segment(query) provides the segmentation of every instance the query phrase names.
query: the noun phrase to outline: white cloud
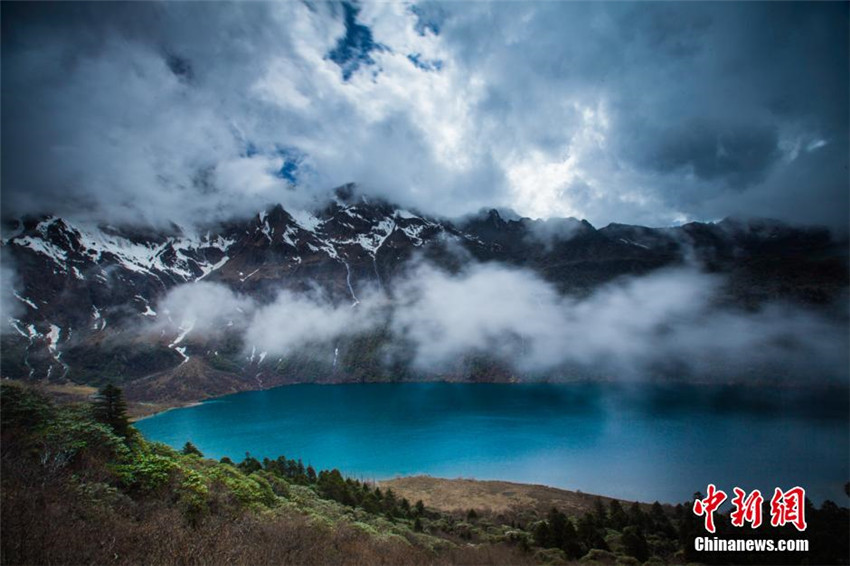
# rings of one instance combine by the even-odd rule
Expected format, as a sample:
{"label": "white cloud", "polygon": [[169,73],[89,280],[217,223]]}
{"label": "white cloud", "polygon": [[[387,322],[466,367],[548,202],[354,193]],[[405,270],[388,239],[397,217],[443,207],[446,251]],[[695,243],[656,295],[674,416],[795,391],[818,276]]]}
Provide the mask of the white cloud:
{"label": "white cloud", "polygon": [[[66,12],[27,8],[4,46],[4,136],[17,144],[4,144],[3,195],[16,211],[33,211],[47,202],[55,208],[117,220],[180,221],[252,213],[270,200],[293,198],[274,171],[281,147],[303,156],[297,200],[304,201],[346,182],[361,182],[366,190],[429,212],[453,216],[488,206],[506,206],[532,216],[574,215],[599,225],[614,221],[659,225],[685,218],[712,218],[771,209],[775,215],[796,220],[846,222],[842,206],[800,205],[808,201],[846,203],[847,128],[847,84],[832,84],[847,60],[829,47],[846,42],[846,28],[836,27],[833,6],[791,6],[778,11],[750,5],[525,3],[445,3],[419,12],[440,13],[438,35],[420,21],[411,4],[363,3],[356,19],[379,45],[347,82],[328,54],[346,33],[340,4],[242,3],[133,4]],[[808,31],[780,43],[768,22],[780,30],[806,21]],[[802,151],[825,163],[814,168],[796,156]],[[811,177],[806,187],[782,181],[789,176]],[[813,80],[799,81],[793,73],[804,64]],[[248,155],[249,143],[262,155]],[[798,131],[810,137],[794,142]]]}
{"label": "white cloud", "polygon": [[18,284],[18,280],[17,273],[14,267],[10,262],[6,254],[2,254],[2,261],[0,261],[0,333],[4,334],[12,332],[12,328],[9,322],[11,318],[16,318],[24,314],[25,308],[21,301],[15,296],[15,288]]}
{"label": "white cloud", "polygon": [[563,296],[533,272],[491,264],[470,264],[459,274],[451,274],[422,262],[394,283],[390,302],[378,292],[363,293],[357,306],[333,303],[319,291],[298,294],[282,290],[271,303],[259,305],[219,284],[201,282],[172,290],[157,310],[164,313],[175,336],[189,329],[194,340],[220,336],[226,328],[241,332],[245,348],[282,356],[294,355],[309,346],[330,348],[358,334],[388,330],[392,338],[385,353],[390,357],[407,350],[415,367],[426,373],[456,371],[468,355],[483,355],[501,360],[524,377],[639,379],[669,379],[721,381],[736,378],[776,381],[843,380],[848,360],[846,322],[788,305],[769,304],[754,313],[716,304],[725,280],[687,268],[663,271],[611,283],[580,299]]}
{"label": "white cloud", "polygon": [[715,302],[724,280],[689,269],[666,271],[609,284],[583,299],[567,298],[530,272],[483,264],[455,277],[424,264],[400,286],[392,326],[397,336],[415,346],[415,363],[425,370],[445,370],[468,353],[486,353],[533,375],[556,375],[575,378],[601,375],[616,379],[648,379],[654,377],[713,380],[735,377],[766,379],[836,379],[844,373],[847,361],[846,326],[819,314],[786,305],[768,305],[755,314],[718,306]]}
{"label": "white cloud", "polygon": [[275,355],[290,355],[297,352],[298,348],[314,343],[331,342],[341,337],[353,335],[371,329],[377,321],[374,309],[377,304],[375,298],[365,297],[355,308],[348,304],[334,305],[317,292],[305,294],[296,294],[289,291],[281,291],[273,302],[258,309],[250,321],[245,337],[245,344]]}
{"label": "white cloud", "polygon": [[250,298],[237,294],[225,285],[202,281],[183,285],[173,288],[159,302],[156,310],[159,314],[155,329],[166,329],[177,335],[191,333],[192,338],[202,339],[222,336],[228,329],[242,329],[255,308],[255,302]]}

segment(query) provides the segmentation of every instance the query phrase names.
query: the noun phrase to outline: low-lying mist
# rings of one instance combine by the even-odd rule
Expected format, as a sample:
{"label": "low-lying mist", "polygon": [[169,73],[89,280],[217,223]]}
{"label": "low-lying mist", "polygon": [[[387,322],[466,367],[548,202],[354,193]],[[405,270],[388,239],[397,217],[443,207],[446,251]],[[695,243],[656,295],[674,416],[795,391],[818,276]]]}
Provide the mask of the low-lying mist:
{"label": "low-lying mist", "polygon": [[584,298],[564,296],[533,272],[489,263],[475,263],[454,275],[423,261],[416,262],[385,291],[377,288],[358,294],[358,304],[335,302],[319,288],[307,294],[281,290],[274,301],[263,305],[218,283],[202,282],[176,287],[160,302],[158,329],[177,335],[189,329],[191,341],[214,339],[226,331],[238,332],[245,351],[266,352],[269,356],[285,357],[321,343],[332,353],[339,342],[359,335],[379,332],[391,338],[382,346],[388,359],[402,350],[408,363],[419,373],[449,372],[465,356],[482,356],[506,365],[524,379],[579,379],[591,376],[610,379],[762,380],[804,382],[846,382],[848,370],[848,321],[844,304],[830,312],[781,303],[766,303],[756,310],[745,310],[720,302],[724,279],[689,266],[611,282]]}

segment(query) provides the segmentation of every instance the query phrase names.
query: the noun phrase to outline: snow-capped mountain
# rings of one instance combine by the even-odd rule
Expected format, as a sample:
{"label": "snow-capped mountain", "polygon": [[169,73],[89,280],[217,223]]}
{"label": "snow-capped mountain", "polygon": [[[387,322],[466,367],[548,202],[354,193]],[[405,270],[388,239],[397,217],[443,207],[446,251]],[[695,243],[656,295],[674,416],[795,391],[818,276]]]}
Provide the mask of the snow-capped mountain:
{"label": "snow-capped mountain", "polygon": [[[2,370],[3,377],[98,382],[111,378],[124,383],[137,398],[156,397],[157,387],[172,390],[176,379],[185,387],[202,387],[207,395],[295,380],[300,369],[255,351],[245,356],[241,344],[186,345],[191,327],[148,337],[127,330],[168,315],[157,306],[168,291],[184,283],[203,280],[221,283],[261,303],[272,301],[280,289],[306,293],[318,287],[334,302],[356,305],[363,291],[378,289],[389,294],[394,281],[416,254],[451,271],[465,262],[495,262],[530,269],[565,293],[580,296],[617,277],[640,274],[684,262],[698,262],[705,269],[730,274],[728,299],[745,305],[776,298],[809,303],[826,303],[847,290],[846,249],[833,243],[827,230],[794,228],[776,222],[735,220],[662,229],[614,224],[598,230],[585,221],[570,219],[538,220],[505,218],[495,209],[452,222],[424,215],[360,195],[349,185],[321,210],[287,210],[277,204],[250,219],[200,231],[177,227],[159,231],[74,223],[54,216],[12,222],[14,230],[3,241],[4,260],[14,267],[14,308],[4,315]],[[370,379],[368,367],[354,372],[372,353],[369,344],[346,344],[344,368],[336,346],[332,366],[339,379]],[[268,363],[278,364],[269,376]]]}

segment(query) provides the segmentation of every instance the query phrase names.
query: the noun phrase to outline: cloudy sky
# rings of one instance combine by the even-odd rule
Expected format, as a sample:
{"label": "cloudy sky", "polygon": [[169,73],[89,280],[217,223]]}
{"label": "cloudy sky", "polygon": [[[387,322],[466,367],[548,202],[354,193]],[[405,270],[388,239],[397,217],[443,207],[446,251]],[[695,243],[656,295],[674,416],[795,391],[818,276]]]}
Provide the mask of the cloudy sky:
{"label": "cloudy sky", "polygon": [[846,228],[848,215],[848,29],[850,14],[847,3],[581,3],[577,2],[330,3],[3,3],[2,8],[2,208],[4,215],[51,211],[109,221],[190,222],[250,213],[271,202],[305,206],[340,184],[357,181],[367,191],[431,213],[454,217],[487,206],[505,206],[532,217],[576,216],[601,226],[613,221],[657,226],[745,214]]}

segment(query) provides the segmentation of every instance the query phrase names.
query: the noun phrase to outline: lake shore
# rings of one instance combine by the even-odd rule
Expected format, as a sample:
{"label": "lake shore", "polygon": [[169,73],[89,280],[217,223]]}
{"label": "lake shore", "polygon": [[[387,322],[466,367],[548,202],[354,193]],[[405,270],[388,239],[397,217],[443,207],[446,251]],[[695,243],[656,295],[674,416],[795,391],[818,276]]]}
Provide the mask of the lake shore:
{"label": "lake shore", "polygon": [[[846,397],[849,383],[787,382],[772,382],[765,380],[746,381],[738,380],[723,382],[649,379],[641,382],[626,382],[615,379],[584,378],[541,380],[525,380],[517,379],[506,381],[500,380],[477,382],[441,378],[435,379],[394,382],[395,383],[482,383],[497,383],[521,385],[538,383],[557,384],[605,384],[613,386],[629,387],[639,384],[658,386],[678,386],[685,385],[710,388],[717,387],[730,387],[752,389],[767,387],[782,391],[811,391],[834,390],[840,392]],[[304,385],[336,386],[341,385],[369,385],[389,383],[382,381],[368,381],[356,383],[342,379],[332,379],[312,382],[298,381],[249,386],[213,395],[195,394],[178,398],[166,397],[147,400],[138,400],[128,395],[128,412],[133,422],[175,409],[192,407],[210,401],[225,398],[235,394]],[[44,385],[46,393],[60,401],[85,401],[96,392],[96,388],[83,385]],[[73,390],[83,391],[85,395],[69,398],[67,392]],[[54,391],[62,391],[61,395],[64,399],[58,398]]]}

